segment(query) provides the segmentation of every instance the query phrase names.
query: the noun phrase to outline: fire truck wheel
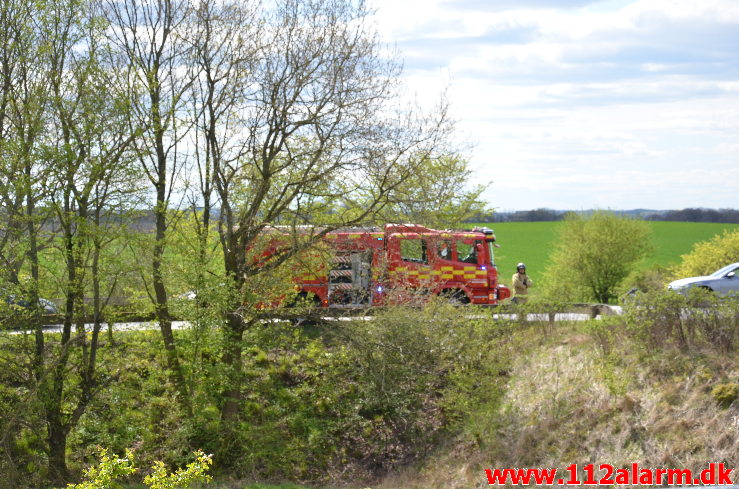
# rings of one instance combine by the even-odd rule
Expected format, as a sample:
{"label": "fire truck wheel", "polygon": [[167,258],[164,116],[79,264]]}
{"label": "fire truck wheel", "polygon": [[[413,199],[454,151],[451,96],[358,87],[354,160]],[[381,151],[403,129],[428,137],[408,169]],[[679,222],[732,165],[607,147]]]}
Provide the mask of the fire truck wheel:
{"label": "fire truck wheel", "polygon": [[456,306],[460,305],[464,305],[469,303],[469,299],[463,291],[458,289],[450,289],[442,291],[441,295],[447,299],[449,303]]}

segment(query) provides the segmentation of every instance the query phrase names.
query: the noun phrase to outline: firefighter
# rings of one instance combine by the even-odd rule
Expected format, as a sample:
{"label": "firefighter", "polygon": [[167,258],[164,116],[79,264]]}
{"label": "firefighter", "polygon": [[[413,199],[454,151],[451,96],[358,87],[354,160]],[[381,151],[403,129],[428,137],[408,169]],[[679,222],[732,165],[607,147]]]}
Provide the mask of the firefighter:
{"label": "firefighter", "polygon": [[439,255],[441,259],[447,260],[451,260],[451,250],[449,246],[449,243],[445,241],[442,241],[439,246]]}
{"label": "firefighter", "polygon": [[514,303],[525,304],[528,299],[528,290],[533,284],[533,283],[526,273],[526,267],[524,263],[518,263],[517,267],[517,271],[512,277],[512,284],[514,291],[514,296],[512,300]]}

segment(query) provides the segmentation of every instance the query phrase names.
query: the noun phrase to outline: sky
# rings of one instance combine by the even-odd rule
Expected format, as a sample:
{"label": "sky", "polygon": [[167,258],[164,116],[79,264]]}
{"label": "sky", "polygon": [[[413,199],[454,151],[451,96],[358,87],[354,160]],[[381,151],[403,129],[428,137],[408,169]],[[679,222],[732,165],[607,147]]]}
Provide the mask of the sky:
{"label": "sky", "polygon": [[680,209],[688,207],[739,208],[739,0],[368,0],[376,12],[376,24],[383,41],[397,47],[404,64],[404,77],[410,93],[424,104],[433,104],[445,90],[457,123],[457,139],[473,144],[468,153],[475,183],[492,182],[483,196],[497,211],[537,209]]}

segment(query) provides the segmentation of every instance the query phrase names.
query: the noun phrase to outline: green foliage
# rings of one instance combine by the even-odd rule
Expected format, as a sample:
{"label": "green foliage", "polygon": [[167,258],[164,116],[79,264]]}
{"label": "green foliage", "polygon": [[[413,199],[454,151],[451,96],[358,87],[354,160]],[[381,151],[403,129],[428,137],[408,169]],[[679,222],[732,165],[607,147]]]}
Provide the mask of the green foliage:
{"label": "green foliage", "polygon": [[338,380],[346,371],[346,357],[341,348],[330,350],[319,340],[315,339],[286,323],[256,324],[247,334],[243,361],[245,378],[248,388],[240,405],[239,425],[234,438],[225,443],[219,439],[214,440],[217,458],[236,474],[258,474],[262,478],[322,479],[331,459],[337,455],[338,441],[335,436],[337,420],[332,413],[334,406],[341,405],[344,392]]}
{"label": "green foliage", "polygon": [[[205,455],[201,450],[195,453],[196,460],[190,463],[184,468],[177,469],[174,473],[169,473],[165,465],[160,461],[155,462],[151,473],[144,478],[144,483],[151,489],[187,489],[195,483],[208,483],[212,478],[206,474],[212,463],[211,455]],[[125,457],[121,458],[110,456],[107,449],[101,449],[99,466],[93,466],[84,471],[87,480],[79,484],[69,484],[66,489],[114,489],[123,487],[119,481],[126,478],[138,471],[133,462],[134,455],[132,451],[127,449]]]}
{"label": "green foliage", "polygon": [[118,452],[135,445],[140,460],[149,464],[160,458],[169,466],[183,465],[194,446],[213,453],[221,470],[233,477],[254,477],[264,480],[309,480],[327,482],[338,477],[366,477],[423,457],[446,432],[464,428],[466,421],[495,408],[507,378],[499,376],[511,356],[506,344],[510,336],[504,324],[484,314],[476,320],[461,320],[457,309],[438,301],[423,309],[394,308],[381,312],[374,321],[343,321],[298,328],[288,322],[255,322],[245,334],[242,363],[245,380],[236,433],[226,437],[219,410],[226,384],[226,373],[215,359],[225,351],[225,338],[204,321],[200,327],[176,332],[178,344],[187,363],[187,379],[192,388],[193,417],[183,416],[165,368],[166,358],[161,351],[161,340],[154,331],[120,334],[115,349],[102,349],[100,362],[107,365],[114,382],[101,389],[69,440],[73,468],[92,455],[87,448],[100,444]]}
{"label": "green foliage", "polygon": [[603,355],[607,357],[611,355],[617,340],[618,332],[623,326],[621,318],[612,316],[605,316],[598,320],[594,320],[588,321],[585,325],[585,329],[590,335],[594,337]]}
{"label": "green foliage", "polygon": [[14,335],[0,334],[0,349],[3,353],[0,357],[0,441],[5,451],[0,459],[0,489],[14,489],[25,484],[37,487],[41,486],[46,475],[45,465],[46,455],[45,425],[42,417],[43,409],[37,397],[27,388],[30,371],[22,359],[28,358],[28,353],[33,341],[33,336],[24,334]]}
{"label": "green foliage", "polygon": [[418,169],[406,180],[399,185],[388,197],[389,202],[376,218],[381,222],[413,222],[440,229],[457,227],[473,216],[490,213],[488,205],[480,196],[488,186],[483,184],[473,185],[468,184],[473,171],[469,168],[469,162],[461,155],[452,153],[436,157],[424,157]]}
{"label": "green foliage", "polygon": [[659,290],[663,290],[668,282],[671,275],[668,269],[658,265],[648,268],[641,268],[635,267],[623,281],[618,290],[618,295],[622,296],[635,290],[645,292]]}
{"label": "green foliage", "polygon": [[[117,453],[122,453],[127,447],[136,446],[138,460],[148,465],[159,459],[171,466],[184,465],[189,459],[191,450],[202,447],[211,451],[212,447],[206,444],[207,437],[200,434],[205,430],[212,430],[211,438],[217,437],[217,427],[207,421],[212,418],[209,399],[203,400],[203,391],[194,392],[193,404],[199,408],[191,417],[186,416],[177,400],[177,394],[166,369],[166,356],[163,349],[161,335],[157,330],[119,333],[119,340],[115,346],[107,344],[99,352],[99,363],[103,366],[102,385],[76,429],[70,433],[69,447],[74,456],[70,458],[71,465],[79,465],[96,454],[93,449],[96,445],[104,446]],[[187,381],[192,382],[203,381],[204,376],[213,374],[203,364],[202,358],[216,353],[215,340],[208,330],[194,329],[180,332],[177,339],[188,356]],[[206,386],[217,386],[218,382],[211,380]]]}
{"label": "green foliage", "polygon": [[726,231],[721,235],[716,235],[712,239],[695,244],[691,252],[682,256],[682,262],[673,269],[673,273],[675,277],[686,277],[707,275],[727,265],[739,261],[739,229],[736,230]]}
{"label": "green foliage", "polygon": [[[357,384],[354,410],[344,413],[345,419],[363,429],[359,433],[355,428],[347,433],[354,439],[349,443],[355,455],[380,467],[390,468],[403,461],[407,462],[430,449],[438,435],[475,416],[480,411],[494,409],[499,399],[504,380],[497,374],[509,360],[505,346],[505,327],[488,317],[460,320],[458,310],[444,303],[434,302],[422,310],[400,308],[384,311],[372,321],[352,326],[351,334],[347,339],[352,347],[349,352]],[[388,446],[387,439],[396,440]]]}
{"label": "green foliage", "polygon": [[617,288],[638,261],[642,259],[651,248],[650,227],[644,222],[621,217],[610,212],[598,211],[586,217],[571,213],[560,225],[558,239],[553,252],[550,266],[547,270],[543,281],[546,295],[551,298],[562,300],[595,300],[606,304],[615,297]]}
{"label": "green foliage", "polygon": [[206,455],[201,451],[195,452],[196,460],[188,464],[185,468],[181,468],[169,474],[164,464],[160,461],[155,462],[152,473],[148,475],[144,478],[144,482],[151,489],[186,489],[196,482],[203,483],[207,483],[212,479],[206,473],[212,463],[212,459],[210,455]]}
{"label": "green foliage", "polygon": [[114,456],[110,456],[107,449],[102,449],[100,455],[100,461],[98,466],[93,466],[85,470],[85,475],[86,481],[78,484],[69,484],[66,489],[114,489],[123,487],[118,481],[134,473],[138,470],[134,465],[132,451],[126,450],[125,458],[119,458]]}
{"label": "green foliage", "polygon": [[735,400],[739,398],[739,383],[725,383],[716,385],[712,390],[711,393],[718,405],[724,408],[728,408]]}
{"label": "green foliage", "polygon": [[726,354],[733,352],[739,342],[739,298],[735,297],[720,298],[705,290],[693,289],[688,296],[662,290],[637,295],[634,300],[626,304],[625,317],[629,332],[640,339],[645,348],[663,348],[667,346],[676,346],[683,350],[697,346],[704,346]]}
{"label": "green foliage", "polygon": [[638,294],[634,301],[629,302],[625,310],[626,323],[630,332],[640,339],[646,348],[663,348],[671,344],[685,349],[695,333],[691,323],[680,313],[688,305],[685,297],[679,294],[669,293],[662,291],[656,291],[650,293]]}
{"label": "green foliage", "polygon": [[[183,211],[181,212],[171,212],[168,217],[171,222],[176,224],[168,235],[165,256],[166,263],[165,270],[168,289],[172,291],[173,296],[194,292],[202,298],[206,297],[210,305],[216,300],[218,295],[213,290],[223,286],[225,280],[223,276],[223,254],[216,223],[212,222],[212,215],[209,229],[203,227],[203,211]],[[151,242],[146,244],[151,247]]]}

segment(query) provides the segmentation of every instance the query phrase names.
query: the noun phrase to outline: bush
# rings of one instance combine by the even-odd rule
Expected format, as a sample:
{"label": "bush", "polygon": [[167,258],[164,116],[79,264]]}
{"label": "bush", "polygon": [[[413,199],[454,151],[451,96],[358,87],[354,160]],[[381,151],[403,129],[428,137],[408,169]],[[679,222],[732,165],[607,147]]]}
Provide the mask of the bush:
{"label": "bush", "polygon": [[557,244],[551,258],[551,265],[547,270],[544,277],[544,290],[547,298],[559,300],[582,301],[594,300],[606,304],[616,297],[617,287],[628,275],[638,261],[643,258],[651,248],[651,227],[645,222],[618,216],[611,212],[597,211],[587,218],[577,214],[569,214],[566,219],[560,226]]}
{"label": "bush", "polygon": [[630,332],[636,335],[646,345],[652,348],[662,348],[670,344],[686,349],[694,331],[691,323],[683,312],[687,306],[687,301],[685,297],[679,294],[660,291],[643,294],[638,294],[634,301],[629,302],[625,310],[627,326]]}
{"label": "bush", "polygon": [[[96,445],[108,447],[110,453],[123,453],[126,447],[136,447],[138,464],[149,467],[158,459],[169,467],[183,466],[191,460],[191,451],[197,447],[214,454],[214,460],[223,475],[269,481],[281,480],[326,482],[373,477],[423,457],[448,433],[467,428],[466,421],[494,411],[508,377],[500,373],[509,369],[511,328],[518,326],[492,319],[488,311],[468,310],[475,318],[460,317],[460,310],[436,299],[423,308],[394,307],[376,311],[375,320],[335,321],[298,326],[287,322],[256,322],[245,332],[241,374],[245,378],[240,398],[237,429],[227,432],[219,416],[225,383],[222,365],[216,358],[223,353],[222,336],[208,324],[177,332],[177,342],[187,361],[186,377],[191,387],[193,413],[190,417],[179,408],[176,391],[169,379],[160,335],[155,331],[121,333],[115,346],[106,343],[100,350],[100,389],[69,437],[69,465],[72,473],[79,473],[88,460],[99,460]],[[21,411],[18,422],[9,428],[7,416],[0,423],[17,442],[12,454],[2,457],[0,469],[15,469],[14,483],[3,487],[40,487],[43,456],[43,428],[37,407],[21,405],[19,379],[23,372],[6,369],[0,377],[0,415]],[[8,361],[21,358],[25,350],[12,350],[4,343]],[[10,338],[33,347],[33,336]],[[108,455],[107,464],[118,463]],[[37,480],[28,477],[39,472]]]}
{"label": "bush", "polygon": [[622,299],[627,294],[638,291],[645,292],[664,290],[667,284],[672,276],[672,272],[667,268],[660,266],[655,266],[645,269],[636,269],[632,270],[622,283],[618,291]]}
{"label": "bush", "polygon": [[682,262],[672,269],[674,277],[679,278],[707,275],[725,266],[735,262],[739,262],[739,229],[731,231],[727,231],[721,235],[716,235],[713,239],[695,244],[690,253],[682,256]]}
{"label": "bush", "polygon": [[346,332],[348,362],[354,371],[349,375],[355,380],[356,390],[344,414],[343,445],[367,469],[383,471],[416,460],[434,446],[440,435],[454,429],[483,406],[490,411],[500,397],[503,379],[498,375],[508,360],[503,344],[508,334],[508,327],[484,314],[476,319],[460,318],[459,311],[440,300],[434,301],[422,310],[399,307],[380,312],[373,321],[353,323]]}
{"label": "bush", "polygon": [[708,291],[693,288],[687,297],[670,291],[655,291],[644,294],[639,294],[627,304],[625,317],[629,331],[638,336],[648,347],[661,348],[671,344],[682,349],[687,349],[694,345],[706,346],[722,353],[731,353],[739,340],[739,297],[718,297]]}
{"label": "bush", "polygon": [[[122,458],[109,456],[108,451],[104,448],[100,454],[100,463],[96,466],[92,466],[84,472],[87,480],[79,484],[69,484],[66,489],[110,489],[122,486],[117,482],[130,476],[138,471],[133,462],[134,455],[132,451],[126,449],[126,456]],[[211,457],[198,450],[195,454],[196,460],[188,465],[183,469],[179,469],[173,473],[169,473],[162,462],[155,462],[151,473],[144,478],[144,483],[151,489],[185,489],[191,487],[194,482],[205,483],[210,482],[210,477],[206,473],[212,463]]]}
{"label": "bush", "polygon": [[735,383],[726,383],[717,385],[713,388],[711,393],[718,404],[720,406],[727,409],[735,400],[739,398],[739,384]]}
{"label": "bush", "polygon": [[719,297],[709,291],[698,288],[693,290],[688,297],[689,312],[687,311],[689,322],[693,324],[696,329],[701,332],[704,340],[714,348],[723,353],[729,353],[734,351],[739,340],[739,296]]}

